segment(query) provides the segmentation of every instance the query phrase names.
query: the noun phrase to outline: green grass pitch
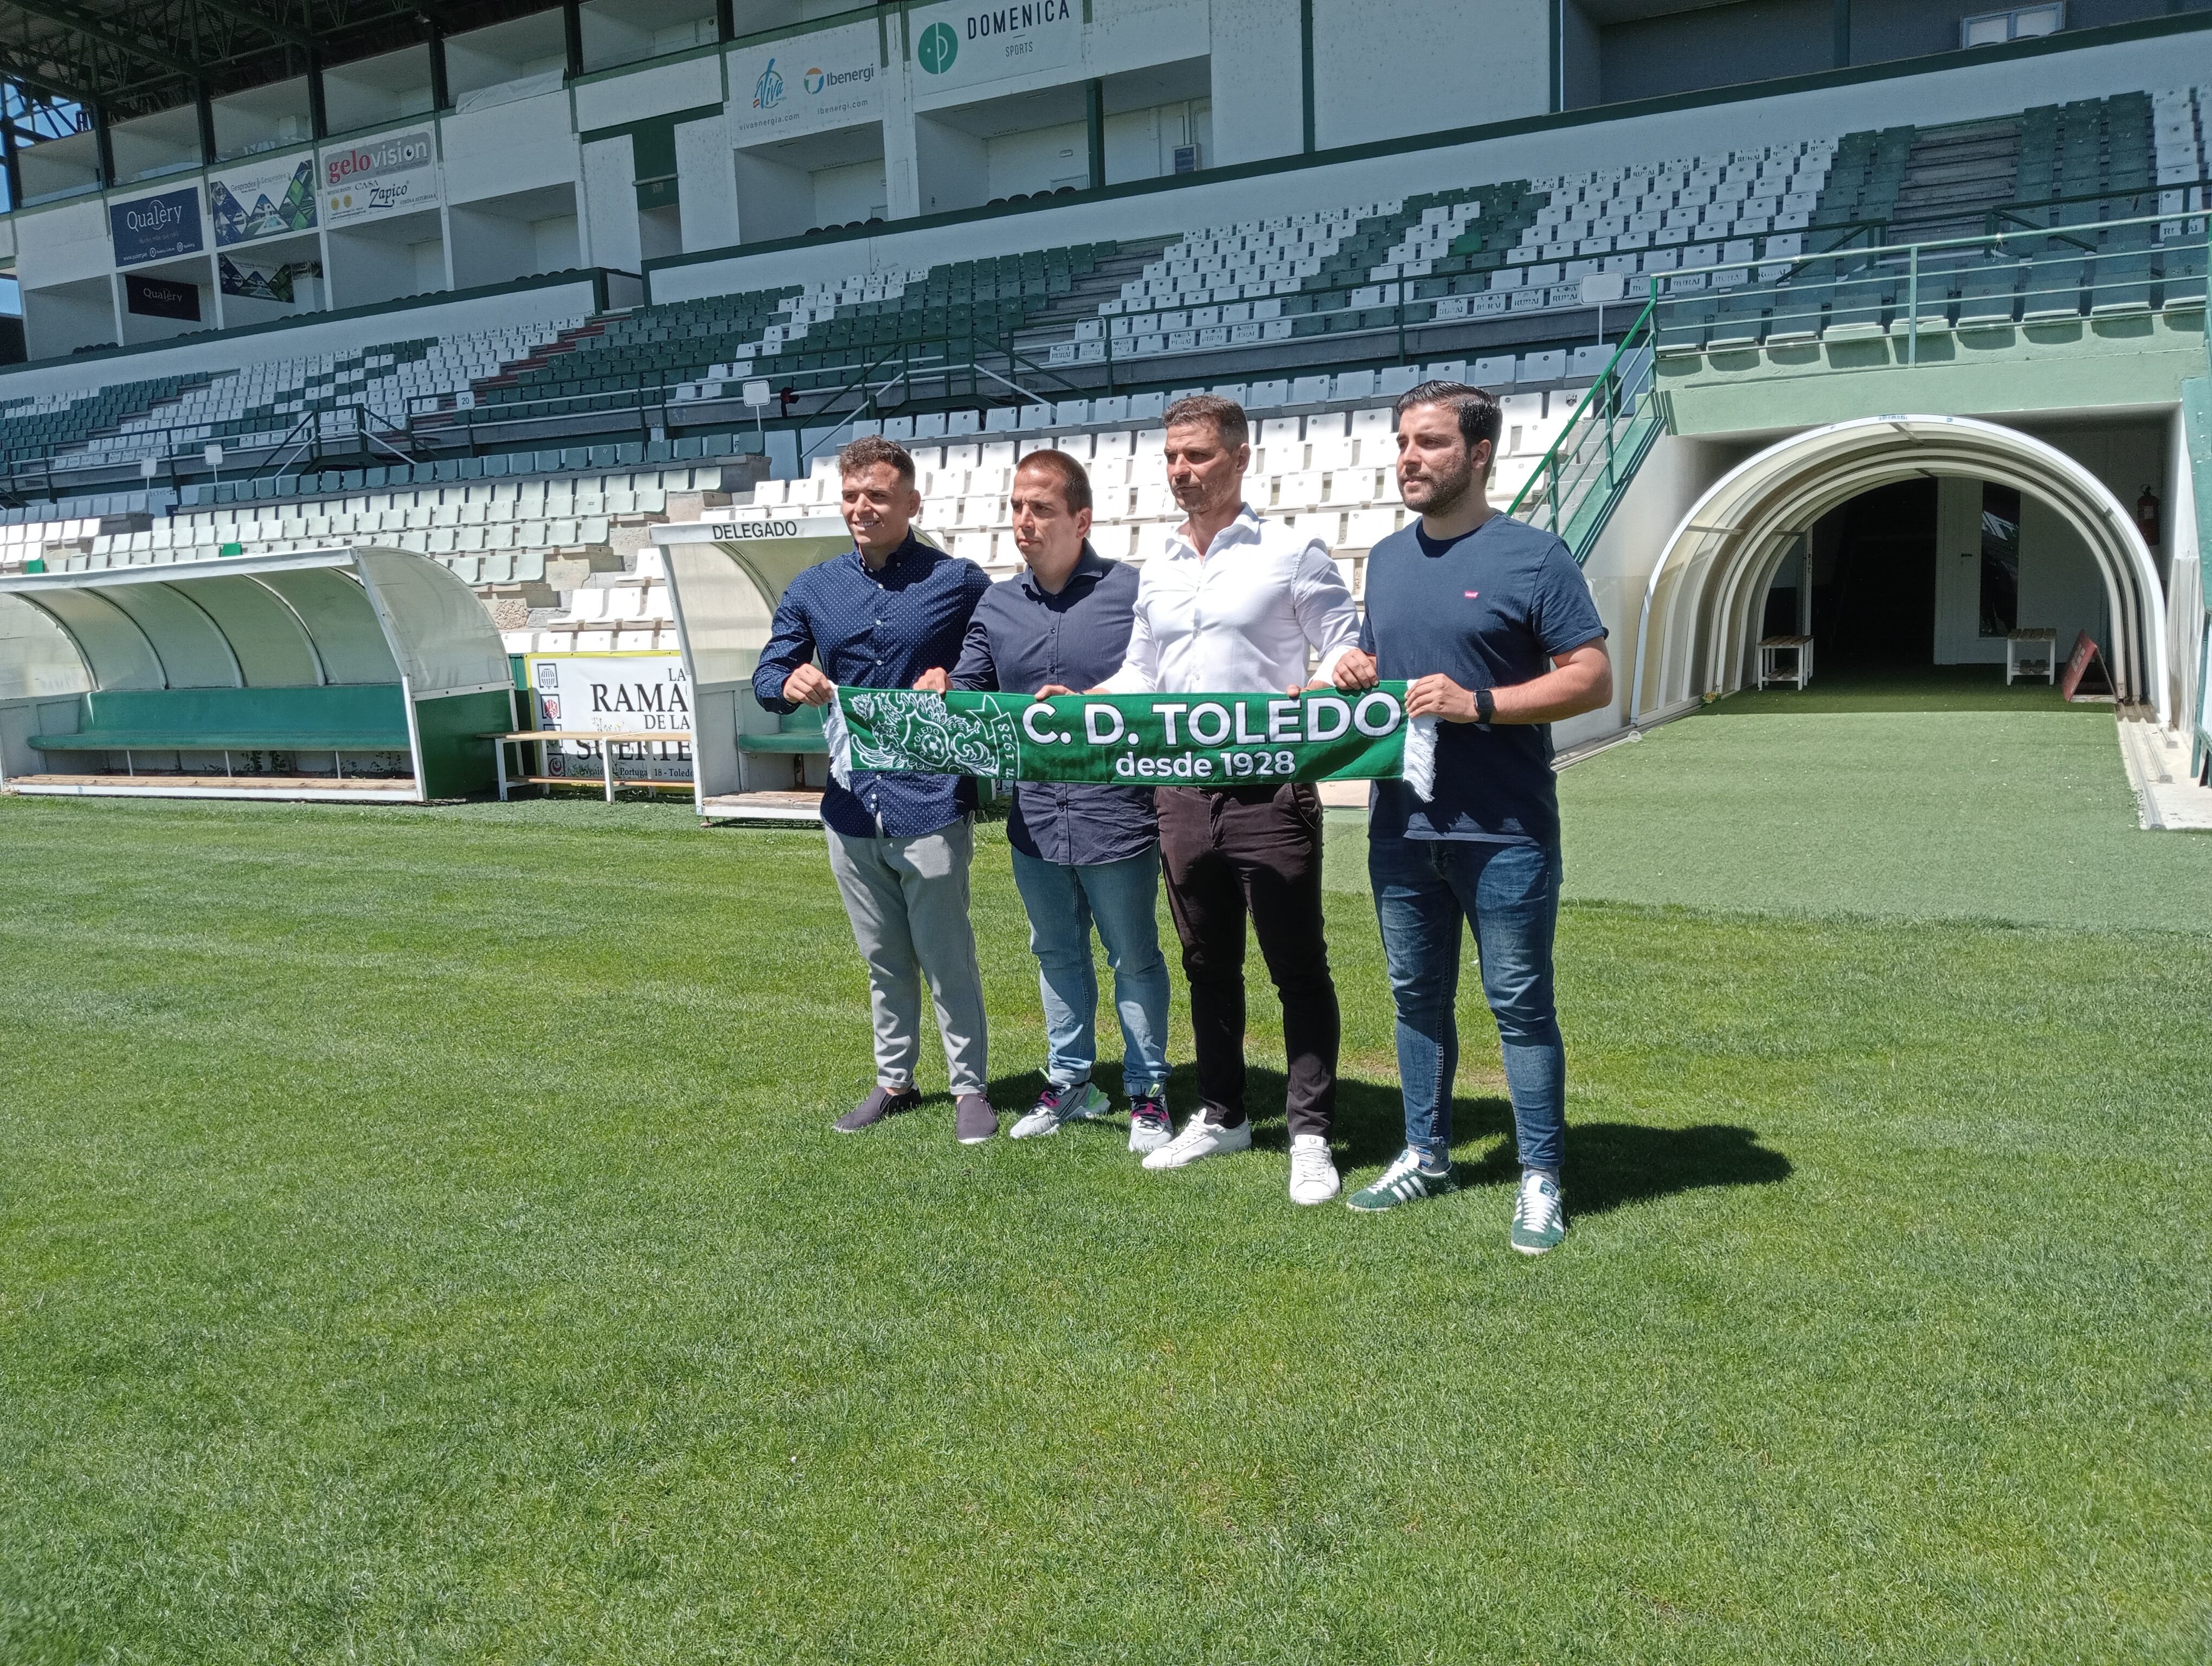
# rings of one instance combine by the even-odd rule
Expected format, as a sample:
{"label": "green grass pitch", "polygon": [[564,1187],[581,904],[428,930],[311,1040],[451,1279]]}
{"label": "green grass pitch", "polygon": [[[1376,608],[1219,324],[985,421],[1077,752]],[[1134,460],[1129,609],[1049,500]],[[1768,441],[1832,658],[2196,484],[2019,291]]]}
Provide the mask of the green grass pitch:
{"label": "green grass pitch", "polygon": [[[696,830],[683,808],[574,802],[420,812],[0,800],[0,1663],[2201,1661],[2212,1652],[2211,840],[2134,832],[2109,719],[2034,700],[1889,713],[1771,698],[1730,703],[1571,769],[1559,985],[1571,1057],[1567,1244],[1532,1263],[1505,1247],[1512,1171],[1494,1034],[1470,1004],[1457,1132],[1466,1192],[1380,1217],[1289,1205],[1279,1099],[1251,1156],[1144,1174],[1113,1127],[963,1149],[943,1098],[862,1140],[827,1131],[869,1078],[864,983],[815,834]],[[1370,1174],[1398,1141],[1389,1012],[1353,818],[1332,830],[1331,948],[1347,1017],[1340,1160]],[[1002,836],[981,839],[976,893],[1002,1109],[1037,1085],[1040,1009]],[[1279,1070],[1269,999],[1255,965],[1255,1059]]]}

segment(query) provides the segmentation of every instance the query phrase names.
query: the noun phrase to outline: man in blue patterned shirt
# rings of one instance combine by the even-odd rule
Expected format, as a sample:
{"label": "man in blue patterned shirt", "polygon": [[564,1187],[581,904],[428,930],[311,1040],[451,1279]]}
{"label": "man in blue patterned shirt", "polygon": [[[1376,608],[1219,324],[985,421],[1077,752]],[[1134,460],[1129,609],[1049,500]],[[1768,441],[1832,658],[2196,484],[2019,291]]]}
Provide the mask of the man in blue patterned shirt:
{"label": "man in blue patterned shirt", "polygon": [[[1158,945],[1156,919],[1159,851],[1153,793],[1149,787],[1029,781],[1017,785],[1007,829],[1015,880],[1030,923],[1030,947],[1038,961],[1048,1049],[1046,1085],[1032,1110],[1009,1130],[1015,1140],[1051,1134],[1071,1120],[1103,1116],[1109,1103],[1092,1081],[1097,1050],[1093,926],[1107,952],[1124,1043],[1121,1080],[1131,1102],[1130,1151],[1147,1155],[1173,1137],[1166,1104],[1169,975]],[[993,586],[976,608],[957,666],[927,672],[915,686],[940,694],[952,689],[1065,694],[1098,684],[1125,659],[1139,582],[1137,569],[1099,556],[1087,538],[1093,511],[1091,483],[1080,462],[1057,449],[1032,451],[1015,471],[1009,506],[1013,538],[1028,570]]]}
{"label": "man in blue patterned shirt", "polygon": [[[974,781],[952,775],[854,772],[849,787],[830,784],[822,803],[831,866],[870,978],[878,1085],[836,1128],[857,1133],[918,1104],[921,979],[927,978],[956,1103],[956,1135],[963,1143],[979,1143],[996,1134],[997,1118],[986,1096],[988,1043],[981,987],[969,911]],[[841,508],[855,548],[801,573],[785,591],[752,683],[755,697],[771,713],[829,703],[837,686],[906,689],[926,670],[956,661],[973,611],[990,583],[980,568],[920,542],[910,529],[920,504],[912,457],[895,442],[868,436],[840,452]]]}

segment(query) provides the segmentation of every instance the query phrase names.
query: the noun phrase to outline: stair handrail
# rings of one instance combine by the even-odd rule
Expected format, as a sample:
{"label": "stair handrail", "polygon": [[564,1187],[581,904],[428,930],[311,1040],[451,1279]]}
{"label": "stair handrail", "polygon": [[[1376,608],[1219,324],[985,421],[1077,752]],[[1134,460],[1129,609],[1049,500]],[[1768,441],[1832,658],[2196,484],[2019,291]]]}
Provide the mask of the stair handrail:
{"label": "stair handrail", "polygon": [[[1658,301],[1656,285],[1596,380],[1577,402],[1566,423],[1509,505],[1505,513],[1517,518],[1540,481],[1547,484],[1541,511],[1549,530],[1564,538],[1572,524],[1572,512],[1562,509],[1567,496],[1561,489],[1562,458],[1569,458],[1594,421],[1604,420],[1607,432],[1606,466],[1611,470],[1623,460],[1615,453],[1612,416],[1601,418],[1592,414],[1602,404],[1618,410],[1650,398],[1656,372],[1656,314]],[[1627,471],[1611,483],[1613,490],[1623,489],[1640,457],[1627,458]],[[1578,486],[1592,471],[1595,464],[1575,472],[1569,483]],[[1573,551],[1578,562],[1589,553],[1586,549]],[[1633,372],[1637,386],[1627,385]]]}

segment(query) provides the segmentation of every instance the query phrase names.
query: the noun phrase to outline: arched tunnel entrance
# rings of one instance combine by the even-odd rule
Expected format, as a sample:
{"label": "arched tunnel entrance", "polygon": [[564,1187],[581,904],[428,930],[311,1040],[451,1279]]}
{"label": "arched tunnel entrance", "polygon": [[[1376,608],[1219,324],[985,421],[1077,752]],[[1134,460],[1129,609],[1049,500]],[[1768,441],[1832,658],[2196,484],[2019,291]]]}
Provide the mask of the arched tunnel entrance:
{"label": "arched tunnel entrance", "polygon": [[1823,670],[1869,671],[2003,661],[2003,636],[2013,629],[2053,629],[2063,655],[2081,628],[2097,640],[2120,698],[2152,702],[2166,721],[2165,605],[2155,567],[2128,512],[2094,474],[2061,451],[2019,431],[1969,418],[1905,416],[1856,420],[1808,431],[1776,443],[1730,471],[1699,499],[1669,538],[1645,587],[1632,672],[1631,721],[1643,721],[1747,685],[1756,675],[1757,642],[1768,634],[1813,635]]}

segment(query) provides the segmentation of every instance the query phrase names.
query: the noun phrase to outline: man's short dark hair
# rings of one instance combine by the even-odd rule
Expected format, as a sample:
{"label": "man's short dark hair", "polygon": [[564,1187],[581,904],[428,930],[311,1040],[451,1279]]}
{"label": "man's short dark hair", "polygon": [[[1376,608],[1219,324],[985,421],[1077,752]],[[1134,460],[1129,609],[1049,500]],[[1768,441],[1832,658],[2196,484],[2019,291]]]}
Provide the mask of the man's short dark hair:
{"label": "man's short dark hair", "polygon": [[846,444],[836,454],[840,477],[859,472],[879,464],[889,464],[906,485],[912,487],[916,480],[916,467],[912,455],[899,443],[874,435],[858,438]]}
{"label": "man's short dark hair", "polygon": [[1492,443],[1493,464],[1502,427],[1502,410],[1495,398],[1485,390],[1464,383],[1432,380],[1419,385],[1400,397],[1395,404],[1395,415],[1401,419],[1409,410],[1421,406],[1441,406],[1455,410],[1461,435],[1470,451],[1476,442],[1486,440]]}
{"label": "man's short dark hair", "polygon": [[1167,408],[1164,420],[1164,428],[1201,423],[1212,425],[1223,446],[1232,450],[1249,442],[1249,428],[1245,411],[1235,401],[1213,394],[1194,394],[1181,399]]}
{"label": "man's short dark hair", "polygon": [[1071,514],[1093,508],[1093,495],[1087,472],[1078,459],[1065,452],[1051,448],[1041,448],[1024,455],[1018,463],[1017,472],[1034,466],[1054,475],[1059,482],[1064,505]]}

